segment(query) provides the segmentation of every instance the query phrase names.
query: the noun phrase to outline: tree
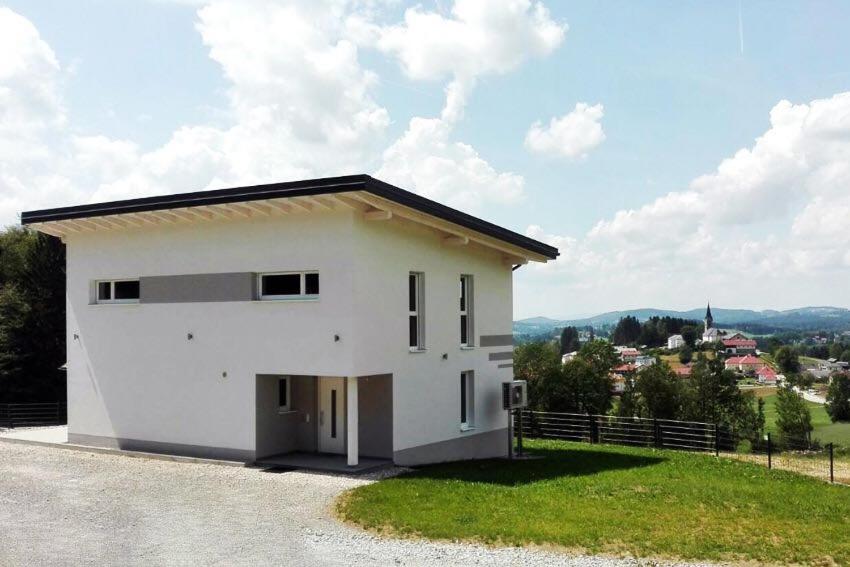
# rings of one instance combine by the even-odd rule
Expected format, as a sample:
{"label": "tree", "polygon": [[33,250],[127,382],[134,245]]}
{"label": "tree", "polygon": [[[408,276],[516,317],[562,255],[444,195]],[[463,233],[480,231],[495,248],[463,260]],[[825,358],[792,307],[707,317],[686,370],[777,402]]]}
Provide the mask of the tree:
{"label": "tree", "polygon": [[774,355],[775,360],[781,372],[786,375],[798,373],[800,369],[800,365],[797,353],[789,346],[785,345],[777,349]]}
{"label": "tree", "polygon": [[850,377],[846,374],[837,374],[833,376],[826,395],[826,410],[833,422],[850,420]]}
{"label": "tree", "polygon": [[813,429],[810,411],[802,398],[790,388],[780,387],[777,393],[777,399],[775,407],[777,414],[776,425],[784,441],[803,441],[808,445],[811,441],[810,436]]}
{"label": "tree", "polygon": [[680,350],[679,355],[679,361],[683,364],[689,364],[692,360],[693,356],[693,352],[692,348],[686,345]]}
{"label": "tree", "polygon": [[844,350],[843,350],[839,358],[840,361],[846,362],[850,362],[850,349],[846,349]]}
{"label": "tree", "polygon": [[560,372],[561,362],[557,347],[552,342],[531,342],[516,347],[514,351],[513,368],[515,378],[522,380],[526,380],[528,385],[528,401],[531,408],[541,410],[545,409],[543,398],[544,389],[552,386],[547,383],[557,378]]}
{"label": "tree", "polygon": [[697,337],[697,327],[693,325],[686,325],[681,328],[680,333],[686,345],[692,349],[695,345]]}
{"label": "tree", "polygon": [[577,357],[590,363],[595,373],[599,376],[608,376],[613,368],[619,364],[619,356],[613,346],[609,342],[602,340],[594,340],[586,343],[579,351]]}
{"label": "tree", "polygon": [[642,369],[634,387],[637,399],[636,406],[638,416],[659,419],[676,419],[680,416],[683,403],[682,384],[673,371],[666,363],[658,363]]}
{"label": "tree", "polygon": [[737,380],[734,373],[725,369],[721,358],[708,359],[700,353],[684,386],[682,419],[712,423],[732,427],[745,438],[753,439],[757,438],[759,427],[753,392],[743,392],[737,386]]}
{"label": "tree", "polygon": [[641,333],[641,326],[637,318],[631,316],[627,316],[620,319],[612,334],[612,342],[617,345],[633,345],[638,339]]}
{"label": "tree", "polygon": [[612,385],[609,373],[600,373],[592,360],[577,357],[564,365],[561,370],[560,380],[547,389],[548,410],[553,411],[561,411],[594,414],[605,414],[611,409],[611,393]]}
{"label": "tree", "polygon": [[65,376],[60,367],[65,361],[65,249],[59,239],[24,229],[9,229],[0,236],[0,342],[0,401],[51,401],[63,399],[65,392]]}
{"label": "tree", "polygon": [[561,355],[580,350],[581,345],[580,344],[578,331],[575,327],[569,326],[562,330],[560,338],[560,353]]}

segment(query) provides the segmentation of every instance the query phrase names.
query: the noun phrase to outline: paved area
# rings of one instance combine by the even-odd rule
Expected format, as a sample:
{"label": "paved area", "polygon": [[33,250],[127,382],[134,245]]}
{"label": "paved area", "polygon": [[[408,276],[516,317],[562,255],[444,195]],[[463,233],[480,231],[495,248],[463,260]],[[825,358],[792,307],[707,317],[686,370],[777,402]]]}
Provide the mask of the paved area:
{"label": "paved area", "polygon": [[39,427],[29,427],[9,429],[0,429],[0,438],[7,438],[40,442],[47,443],[67,443],[68,439],[68,429],[66,424],[61,426]]}
{"label": "paved area", "polygon": [[332,520],[330,509],[334,498],[343,491],[374,480],[298,472],[272,473],[255,469],[132,458],[116,455],[87,453],[0,441],[0,565],[299,565],[601,565],[637,565],[634,561],[587,557],[572,557],[538,550],[492,549],[479,546],[378,538]]}

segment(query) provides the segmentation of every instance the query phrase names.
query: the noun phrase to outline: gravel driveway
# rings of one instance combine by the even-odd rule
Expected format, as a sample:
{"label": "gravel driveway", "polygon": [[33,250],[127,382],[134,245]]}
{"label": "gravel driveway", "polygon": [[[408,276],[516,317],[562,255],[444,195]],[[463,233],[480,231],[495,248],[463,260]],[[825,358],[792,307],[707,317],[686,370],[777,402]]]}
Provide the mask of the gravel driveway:
{"label": "gravel driveway", "polygon": [[329,510],[335,495],[371,480],[295,472],[273,473],[253,469],[130,458],[0,442],[0,565],[298,565],[636,565],[634,561],[616,561],[592,557],[569,557],[552,553],[514,549],[490,549],[478,546],[381,539],[333,521]]}

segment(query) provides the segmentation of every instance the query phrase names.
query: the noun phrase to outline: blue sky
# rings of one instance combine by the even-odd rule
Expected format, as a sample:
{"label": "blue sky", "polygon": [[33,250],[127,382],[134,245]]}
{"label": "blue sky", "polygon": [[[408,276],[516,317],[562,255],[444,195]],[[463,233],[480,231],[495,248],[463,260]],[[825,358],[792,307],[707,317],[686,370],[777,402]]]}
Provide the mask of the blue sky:
{"label": "blue sky", "polygon": [[[843,167],[848,155],[850,56],[846,33],[850,4],[843,2],[512,2],[501,19],[497,1],[480,10],[473,1],[408,4],[329,2],[328,9],[274,2],[81,1],[73,2],[9,1],[5,26],[33,27],[8,49],[21,49],[22,68],[0,76],[0,86],[21,90],[22,119],[43,124],[43,115],[60,116],[49,129],[35,129],[31,137],[53,158],[34,165],[30,158],[0,157],[8,174],[0,180],[0,212],[8,224],[11,211],[150,193],[187,191],[239,182],[360,171],[383,174],[401,185],[516,230],[557,244],[566,253],[557,263],[517,271],[515,315],[563,317],[631,307],[691,308],[708,300],[725,307],[783,308],[810,304],[850,305],[844,292],[850,268],[846,230],[830,219],[850,205],[850,177]],[[298,158],[273,165],[226,153],[239,146],[237,129],[270,103],[298,107],[274,113],[262,127],[277,157],[297,148]],[[526,140],[535,121],[546,132],[552,119],[569,115],[579,103],[601,106],[596,122],[569,123],[535,147]],[[302,139],[299,122],[349,123],[350,143]],[[333,50],[333,68],[341,83],[300,70],[342,42],[355,52]],[[33,109],[26,91],[39,81],[53,92],[42,106]],[[457,117],[441,118],[451,84],[461,93]],[[49,54],[25,48],[27,42],[49,49],[56,65],[27,77]],[[323,92],[354,86],[322,107]],[[479,34],[496,42],[483,48],[464,41]],[[429,171],[415,165],[436,154],[442,161]],[[120,163],[107,173],[100,164],[83,171],[79,163]],[[308,48],[284,40],[306,32]],[[750,151],[722,171],[718,168],[741,150]],[[785,99],[795,106],[778,110],[772,123],[771,111]],[[343,156],[337,163],[321,155],[338,151]],[[190,127],[177,144],[174,133]],[[350,118],[367,112],[367,123]]]}

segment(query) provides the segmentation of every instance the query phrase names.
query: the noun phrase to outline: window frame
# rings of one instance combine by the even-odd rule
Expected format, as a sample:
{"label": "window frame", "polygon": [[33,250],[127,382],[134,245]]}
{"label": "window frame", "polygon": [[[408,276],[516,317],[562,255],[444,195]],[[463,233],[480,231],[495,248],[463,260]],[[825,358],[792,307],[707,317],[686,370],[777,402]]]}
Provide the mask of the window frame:
{"label": "window frame", "polygon": [[459,394],[460,408],[460,413],[459,418],[461,431],[467,431],[475,429],[475,396],[474,373],[473,369],[460,372],[460,390]]}
{"label": "window frame", "polygon": [[[120,304],[139,304],[141,293],[140,278],[118,278],[116,279],[103,279],[95,280],[94,285],[94,303],[99,305]],[[137,282],[139,285],[139,297],[133,298],[115,299],[115,291],[116,283],[122,283],[125,282]],[[109,284],[110,294],[110,299],[104,299],[100,297],[100,286],[105,283]]]}
{"label": "window frame", "polygon": [[[278,413],[281,414],[292,411],[291,382],[291,376],[286,375],[278,377]],[[280,405],[280,401],[281,383],[285,383],[286,405]]]}
{"label": "window frame", "polygon": [[[426,349],[425,336],[425,316],[424,309],[425,305],[424,296],[424,273],[412,271],[408,275],[408,321],[409,337],[408,344],[410,352],[424,352]],[[410,319],[416,317],[416,344],[411,344],[412,338],[410,331],[413,327],[410,324]],[[414,309],[410,310],[410,278],[414,278],[414,291],[413,295],[414,303]]]}
{"label": "window frame", "polygon": [[[257,274],[256,292],[258,301],[316,301],[320,299],[321,291],[320,274],[319,270],[305,270],[301,271],[262,272]],[[285,295],[281,294],[263,294],[263,278],[269,276],[283,276],[286,275],[299,275],[299,294],[289,294]],[[307,294],[306,276],[312,274],[319,276],[319,293],[313,294]]]}
{"label": "window frame", "polygon": [[[474,277],[470,274],[461,274],[459,284],[459,303],[460,311],[459,315],[460,331],[460,347],[463,349],[471,349],[475,347],[474,324]],[[464,342],[464,330],[466,334],[466,339]]]}

